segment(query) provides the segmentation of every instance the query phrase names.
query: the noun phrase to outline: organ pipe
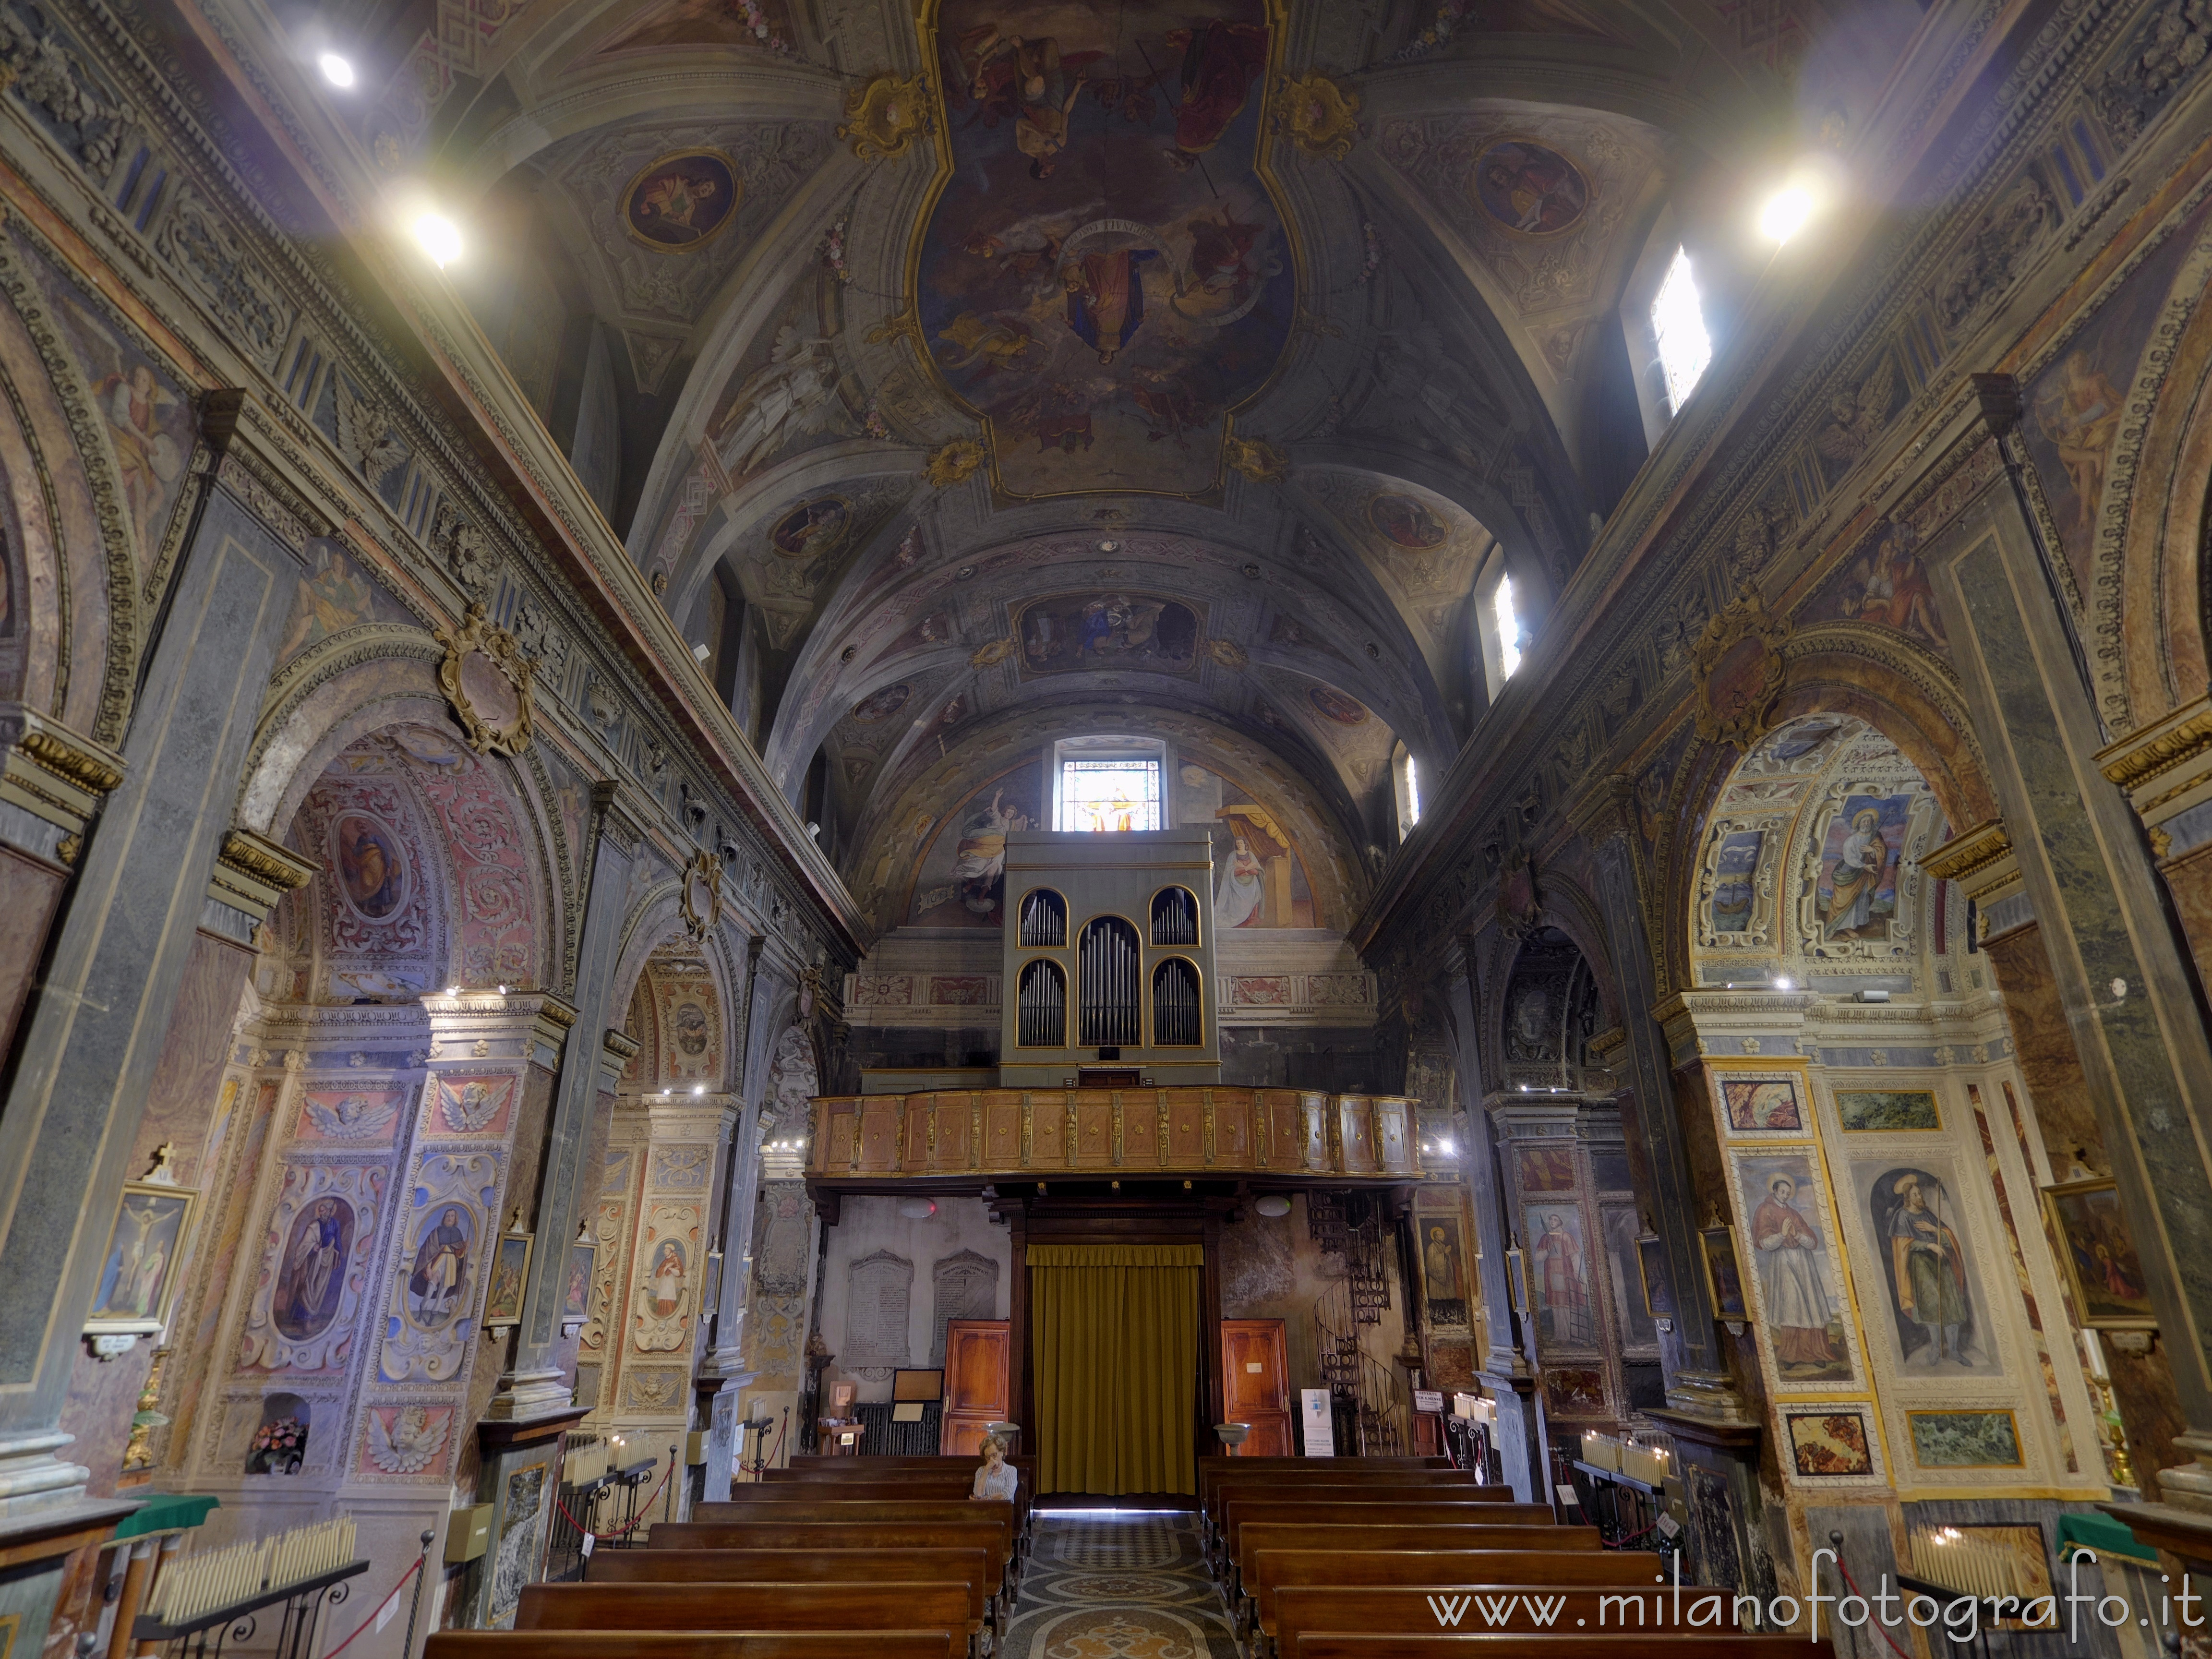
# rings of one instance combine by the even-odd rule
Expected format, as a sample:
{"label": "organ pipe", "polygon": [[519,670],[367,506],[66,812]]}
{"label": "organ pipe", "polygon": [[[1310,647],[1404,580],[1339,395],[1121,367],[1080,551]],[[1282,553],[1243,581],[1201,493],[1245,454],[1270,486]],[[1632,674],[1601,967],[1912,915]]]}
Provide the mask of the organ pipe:
{"label": "organ pipe", "polygon": [[1084,928],[1079,953],[1080,1026],[1079,1041],[1081,1046],[1137,1046],[1142,1042],[1142,965],[1135,930],[1119,917],[1095,917]]}

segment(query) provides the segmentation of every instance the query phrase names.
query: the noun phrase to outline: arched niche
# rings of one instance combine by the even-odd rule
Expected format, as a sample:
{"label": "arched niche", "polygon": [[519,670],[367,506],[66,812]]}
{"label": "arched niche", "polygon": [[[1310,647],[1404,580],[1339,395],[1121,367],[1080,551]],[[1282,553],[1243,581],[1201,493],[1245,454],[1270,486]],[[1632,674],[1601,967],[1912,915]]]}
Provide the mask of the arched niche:
{"label": "arched niche", "polygon": [[1698,1154],[1700,1225],[1723,1319],[1732,1297],[1754,1392],[1763,1397],[1792,1524],[1802,1528],[1805,1503],[1927,1501],[1951,1491],[2041,1502],[2072,1488],[2103,1488],[2107,1474],[2070,1291],[2045,1233],[2040,1189],[2075,1174],[2063,1149],[2046,1147],[1990,962],[1957,890],[1921,865],[1954,830],[1936,787],[1890,733],[1855,711],[1795,711],[1724,771],[1705,814],[1680,902],[1692,981],[1668,1022],[1686,1127]]}

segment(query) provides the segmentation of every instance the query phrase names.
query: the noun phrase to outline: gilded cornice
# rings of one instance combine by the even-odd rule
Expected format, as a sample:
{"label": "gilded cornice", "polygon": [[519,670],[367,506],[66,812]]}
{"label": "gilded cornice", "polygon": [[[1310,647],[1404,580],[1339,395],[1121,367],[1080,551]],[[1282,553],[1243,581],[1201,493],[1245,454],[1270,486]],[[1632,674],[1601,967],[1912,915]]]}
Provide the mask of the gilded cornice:
{"label": "gilded cornice", "polygon": [[227,833],[217,858],[225,867],[283,892],[305,886],[323,866],[291,852],[280,843],[248,830],[234,828]]}
{"label": "gilded cornice", "polygon": [[2002,821],[1992,818],[1955,836],[1923,855],[1920,862],[1923,870],[1939,880],[1964,881],[2009,855],[2014,848]]}

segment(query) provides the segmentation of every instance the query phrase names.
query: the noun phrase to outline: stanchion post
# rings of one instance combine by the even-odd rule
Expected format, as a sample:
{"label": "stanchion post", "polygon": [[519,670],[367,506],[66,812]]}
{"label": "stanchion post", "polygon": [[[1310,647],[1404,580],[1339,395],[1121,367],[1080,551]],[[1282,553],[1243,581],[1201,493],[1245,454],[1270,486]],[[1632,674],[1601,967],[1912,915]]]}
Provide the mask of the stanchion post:
{"label": "stanchion post", "polygon": [[428,1577],[428,1559],[435,1533],[430,1529],[426,1529],[420,1534],[421,1555],[414,1592],[410,1603],[409,1620],[402,1652],[403,1659],[412,1659],[414,1644],[424,1584]]}
{"label": "stanchion post", "polygon": [[678,1466],[679,1446],[672,1443],[669,1449],[669,1464],[665,1484],[665,1494],[664,1508],[664,1519],[672,1522],[672,1510],[674,1494],[674,1474]]}

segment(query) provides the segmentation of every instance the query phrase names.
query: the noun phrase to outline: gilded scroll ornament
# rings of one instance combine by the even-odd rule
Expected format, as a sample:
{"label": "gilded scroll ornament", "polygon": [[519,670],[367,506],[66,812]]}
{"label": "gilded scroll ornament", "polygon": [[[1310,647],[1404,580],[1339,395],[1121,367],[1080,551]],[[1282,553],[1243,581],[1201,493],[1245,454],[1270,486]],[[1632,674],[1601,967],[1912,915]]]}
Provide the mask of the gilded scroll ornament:
{"label": "gilded scroll ornament", "polygon": [[470,605],[462,627],[451,635],[440,631],[434,636],[446,653],[438,672],[439,683],[471,747],[479,752],[515,756],[529,748],[532,739],[532,681],[536,665],[506,631],[489,623],[482,602]]}
{"label": "gilded scroll ornament", "polygon": [[904,154],[920,138],[934,130],[928,106],[929,96],[927,80],[919,75],[903,79],[879,74],[848,94],[845,106],[846,120],[836,128],[836,137],[851,143],[855,157],[864,161],[893,158]]}
{"label": "gilded scroll ornament", "polygon": [[1361,131],[1357,118],[1361,103],[1358,94],[1346,92],[1328,76],[1315,72],[1296,79],[1285,76],[1277,82],[1278,127],[1310,155],[1340,160],[1346,155]]}
{"label": "gilded scroll ornament", "polygon": [[1747,751],[1763,736],[1787,674],[1781,651],[1792,632],[1788,619],[1770,615],[1758,593],[1747,589],[1708,622],[1691,652],[1698,684],[1697,729],[1706,742],[1730,742]]}

